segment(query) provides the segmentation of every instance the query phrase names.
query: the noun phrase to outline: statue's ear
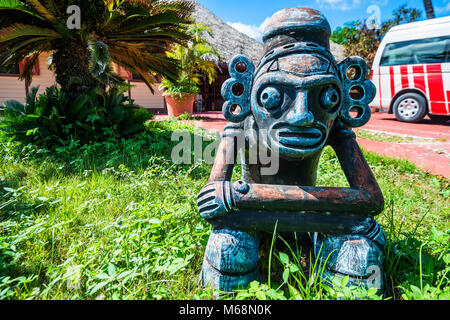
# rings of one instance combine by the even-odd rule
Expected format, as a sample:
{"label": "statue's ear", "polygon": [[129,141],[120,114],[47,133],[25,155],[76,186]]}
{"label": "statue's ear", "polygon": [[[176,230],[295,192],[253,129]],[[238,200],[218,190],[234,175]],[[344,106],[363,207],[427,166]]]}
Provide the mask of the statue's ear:
{"label": "statue's ear", "polygon": [[[371,110],[369,106],[376,94],[376,87],[370,80],[366,80],[367,70],[367,64],[361,57],[349,57],[339,64],[340,71],[343,81],[343,93],[342,106],[339,117],[348,127],[360,127],[366,124],[370,120],[371,114]],[[356,117],[352,117],[349,110],[356,111],[358,113]],[[353,74],[349,74],[351,69],[354,69]]]}
{"label": "statue's ear", "polygon": [[221,92],[225,102],[223,106],[223,114],[228,121],[237,123],[243,121],[251,112],[250,98],[253,81],[253,76],[255,68],[251,61],[243,55],[236,55],[231,61],[229,65],[229,73],[231,78],[224,82]]}

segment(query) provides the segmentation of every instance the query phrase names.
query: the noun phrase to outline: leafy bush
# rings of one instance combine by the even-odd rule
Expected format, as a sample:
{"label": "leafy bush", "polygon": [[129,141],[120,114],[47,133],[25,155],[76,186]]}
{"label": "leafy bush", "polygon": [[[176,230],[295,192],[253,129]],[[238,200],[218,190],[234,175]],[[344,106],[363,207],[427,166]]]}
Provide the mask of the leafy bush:
{"label": "leafy bush", "polygon": [[32,143],[38,145],[46,145],[51,148],[67,145],[72,140],[78,141],[82,144],[96,140],[103,140],[106,135],[117,135],[125,138],[143,130],[145,121],[152,119],[152,114],[134,104],[116,87],[106,90],[99,88],[92,89],[89,93],[81,95],[73,101],[63,92],[55,86],[47,88],[45,92],[37,97],[38,87],[32,88],[24,104],[14,100],[6,101],[4,105],[5,109],[4,120],[1,126],[6,135],[11,137],[15,140],[26,143]]}
{"label": "leafy bush", "polygon": [[[211,166],[204,163],[192,165],[179,165],[170,161],[172,147],[179,142],[171,140],[173,131],[186,130],[193,135],[203,134],[200,129],[172,119],[168,121],[146,123],[146,130],[128,139],[109,139],[81,146],[74,142],[51,151],[45,148],[0,139],[0,299],[210,299],[219,297],[226,299],[381,299],[374,291],[346,286],[348,279],[344,278],[332,288],[318,282],[322,269],[315,260],[308,241],[283,239],[284,235],[266,235],[261,246],[261,283],[253,283],[230,294],[221,293],[199,287],[197,282],[205,249],[212,227],[198,215],[196,201],[198,193],[208,180]],[[383,299],[449,299],[450,278],[449,181],[428,174],[406,161],[400,161],[364,152],[385,195],[386,211],[377,218],[387,235],[388,245],[385,252],[386,292]],[[334,151],[328,147],[324,152],[319,169],[319,186],[348,186]],[[240,166],[235,167],[233,181],[240,178]]]}
{"label": "leafy bush", "polygon": [[386,33],[393,27],[401,24],[413,22],[419,20],[421,17],[421,11],[414,8],[408,8],[406,4],[404,4],[394,10],[392,18],[383,22],[379,28],[368,27],[367,20],[358,20],[345,23],[343,27],[339,27],[334,30],[331,36],[331,40],[334,42],[344,46],[346,56],[362,56],[367,63],[370,70],[372,64],[379,46]]}
{"label": "leafy bush", "polygon": [[[51,151],[45,148],[0,139],[0,204],[0,251],[0,299],[20,299],[32,296],[39,299],[56,298],[92,299],[96,298],[153,299],[184,297],[191,298],[192,282],[199,272],[190,265],[199,265],[203,256],[203,249],[211,231],[209,225],[195,214],[197,192],[207,181],[211,168],[202,162],[196,165],[176,165],[170,161],[171,148],[178,143],[172,140],[172,133],[177,130],[186,130],[193,134],[202,134],[200,129],[172,120],[161,122],[147,122],[145,131],[128,139],[109,140],[78,146],[61,147]],[[54,182],[59,180],[69,182],[63,186],[48,189],[49,193],[32,192],[21,185],[33,181],[31,175],[38,177],[31,168],[38,168],[41,179]],[[52,233],[58,235],[53,244],[36,247],[30,246],[33,239],[50,239]],[[67,202],[71,207],[66,207],[59,199],[65,189],[76,198]],[[22,259],[29,255],[21,253],[22,244],[35,253],[30,265]],[[41,272],[35,263],[42,264],[33,258],[48,260],[47,249],[54,263],[43,266]],[[66,214],[67,221],[56,222],[59,218],[51,214],[53,210]],[[184,279],[181,288],[174,279]],[[46,287],[38,288],[40,282],[50,284]],[[30,232],[30,238],[21,231]],[[172,285],[178,286],[178,290],[172,290]],[[138,289],[128,293],[130,287]],[[89,223],[94,227],[84,228]],[[77,234],[83,237],[75,240]]]}

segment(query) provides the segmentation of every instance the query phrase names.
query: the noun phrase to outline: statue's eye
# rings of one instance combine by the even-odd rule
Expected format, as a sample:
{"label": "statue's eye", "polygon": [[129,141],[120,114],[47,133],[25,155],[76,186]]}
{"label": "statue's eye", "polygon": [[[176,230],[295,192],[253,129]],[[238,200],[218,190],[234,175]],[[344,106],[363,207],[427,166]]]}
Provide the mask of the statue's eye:
{"label": "statue's eye", "polygon": [[266,88],[261,92],[260,99],[262,106],[263,106],[267,109],[272,109],[276,108],[280,106],[283,100],[281,91],[277,88],[271,86]]}
{"label": "statue's eye", "polygon": [[332,87],[328,87],[322,91],[320,97],[320,101],[322,105],[326,110],[330,110],[337,106],[338,105],[340,100],[340,96],[338,92],[335,88]]}

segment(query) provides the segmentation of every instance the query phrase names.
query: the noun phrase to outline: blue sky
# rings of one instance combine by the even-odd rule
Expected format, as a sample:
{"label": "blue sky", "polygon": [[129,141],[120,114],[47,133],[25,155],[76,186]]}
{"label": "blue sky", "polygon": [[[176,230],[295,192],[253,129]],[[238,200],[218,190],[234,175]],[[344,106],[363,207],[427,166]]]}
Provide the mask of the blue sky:
{"label": "blue sky", "polygon": [[[422,19],[427,18],[422,0],[409,0],[399,1],[377,0],[268,0],[198,0],[201,4],[207,8],[220,18],[234,27],[256,39],[260,40],[264,26],[264,21],[274,13],[281,9],[291,7],[308,7],[317,9],[323,12],[329,21],[332,29],[342,25],[346,22],[363,18],[367,19],[372,15],[366,12],[370,6],[375,5],[380,8],[381,17],[381,21],[389,19],[396,8],[405,3],[409,6],[422,10]],[[450,15],[450,0],[432,0],[435,10],[436,16],[441,17]]]}

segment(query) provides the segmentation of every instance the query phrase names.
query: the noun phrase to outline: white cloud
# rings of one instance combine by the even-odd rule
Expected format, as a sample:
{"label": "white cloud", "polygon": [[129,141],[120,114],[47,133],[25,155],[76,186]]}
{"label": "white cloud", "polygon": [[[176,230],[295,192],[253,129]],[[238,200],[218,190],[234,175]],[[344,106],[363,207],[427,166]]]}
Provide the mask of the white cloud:
{"label": "white cloud", "polygon": [[443,14],[450,13],[450,0],[444,0],[444,4],[446,4],[442,7],[435,7],[435,12],[440,15],[441,14]]}
{"label": "white cloud", "polygon": [[262,42],[262,38],[265,26],[269,18],[266,18],[263,23],[262,23],[258,26],[254,25],[250,25],[239,22],[228,22],[226,23],[241,32],[249,36],[250,37]]}
{"label": "white cloud", "polygon": [[387,6],[388,4],[388,0],[380,0],[376,1],[371,1],[371,4],[376,5],[383,6]]}
{"label": "white cloud", "polygon": [[336,9],[344,11],[350,10],[355,8],[360,5],[361,1],[362,0],[316,0],[316,3],[322,7],[327,7],[332,9]]}

